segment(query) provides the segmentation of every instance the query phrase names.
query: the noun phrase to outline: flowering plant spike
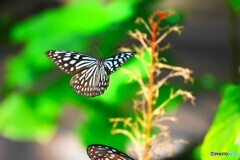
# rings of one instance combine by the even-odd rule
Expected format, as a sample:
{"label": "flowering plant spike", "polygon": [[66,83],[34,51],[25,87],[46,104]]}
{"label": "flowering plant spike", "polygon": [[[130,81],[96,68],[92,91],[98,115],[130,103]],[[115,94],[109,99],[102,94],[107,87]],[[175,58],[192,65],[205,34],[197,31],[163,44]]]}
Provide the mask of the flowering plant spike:
{"label": "flowering plant spike", "polygon": [[[191,76],[192,72],[190,69],[167,64],[167,60],[161,57],[161,52],[170,48],[171,45],[169,43],[164,46],[160,44],[170,33],[175,32],[179,34],[181,33],[183,27],[177,25],[160,28],[160,23],[173,14],[173,12],[157,11],[150,16],[147,23],[141,18],[137,18],[136,22],[145,26],[146,31],[144,32],[137,29],[134,31],[129,31],[129,35],[134,39],[140,43],[140,45],[134,45],[133,48],[138,54],[134,55],[139,61],[143,69],[142,71],[139,68],[133,67],[129,70],[124,70],[124,72],[130,75],[130,79],[137,82],[140,87],[137,98],[134,100],[133,107],[135,115],[134,117],[120,118],[111,118],[110,120],[113,124],[112,133],[116,134],[120,133],[128,137],[132,143],[131,152],[134,157],[139,160],[151,160],[156,159],[162,156],[161,153],[166,152],[170,155],[172,154],[172,144],[178,142],[183,142],[180,140],[172,140],[169,131],[168,126],[162,123],[164,121],[176,121],[176,118],[172,116],[168,116],[165,111],[165,107],[174,99],[179,96],[183,96],[184,100],[189,100],[194,104],[195,97],[191,93],[191,92],[179,89],[175,90],[171,89],[170,94],[160,105],[156,103],[158,97],[161,96],[161,88],[171,79],[175,77],[182,77],[185,82],[194,82]],[[145,55],[149,56],[151,60],[147,60]],[[162,75],[162,71],[168,72],[167,74]],[[119,124],[124,124],[122,129]],[[122,48],[123,51],[130,49]]]}

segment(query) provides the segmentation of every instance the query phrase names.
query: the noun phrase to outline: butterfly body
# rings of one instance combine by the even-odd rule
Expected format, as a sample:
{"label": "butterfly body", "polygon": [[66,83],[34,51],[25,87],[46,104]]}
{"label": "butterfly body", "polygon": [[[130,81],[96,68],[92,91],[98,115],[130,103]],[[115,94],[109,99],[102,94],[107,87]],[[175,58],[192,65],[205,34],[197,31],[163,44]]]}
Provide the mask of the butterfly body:
{"label": "butterfly body", "polygon": [[109,85],[109,75],[115,71],[119,67],[135,54],[135,52],[124,52],[105,59],[101,58],[102,59],[97,59],[93,57],[80,53],[76,52],[61,50],[50,50],[46,52],[47,57],[49,57],[61,70],[70,75],[73,75],[70,82],[70,86],[73,88],[76,93],[81,94],[88,96],[97,96],[103,94]]}
{"label": "butterfly body", "polygon": [[87,147],[87,153],[91,160],[133,160],[133,158],[132,158],[120,151],[112,147],[106,145],[98,144],[92,144]]}

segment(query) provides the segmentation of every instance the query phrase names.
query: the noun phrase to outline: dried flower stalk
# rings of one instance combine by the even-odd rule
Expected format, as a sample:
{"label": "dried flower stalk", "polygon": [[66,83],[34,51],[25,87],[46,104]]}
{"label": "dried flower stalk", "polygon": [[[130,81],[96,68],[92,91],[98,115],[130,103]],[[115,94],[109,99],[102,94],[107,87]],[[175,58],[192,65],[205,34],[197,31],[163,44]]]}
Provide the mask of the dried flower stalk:
{"label": "dried flower stalk", "polygon": [[[134,31],[129,31],[130,36],[140,42],[140,46],[132,46],[137,53],[136,57],[143,67],[143,71],[138,68],[134,67],[130,70],[123,70],[132,77],[130,78],[139,84],[140,88],[139,94],[140,98],[134,100],[133,106],[135,117],[121,118],[111,118],[110,120],[113,124],[112,133],[116,134],[120,133],[126,136],[130,139],[134,146],[133,155],[139,160],[152,160],[158,158],[160,151],[166,150],[169,156],[172,154],[172,149],[171,144],[176,141],[171,140],[170,134],[168,126],[162,124],[163,121],[176,121],[176,117],[166,116],[165,109],[167,104],[178,96],[182,96],[186,100],[190,100],[194,104],[195,97],[190,92],[179,89],[175,92],[172,90],[168,98],[161,105],[156,105],[156,101],[159,95],[159,91],[162,86],[167,83],[169,79],[176,77],[182,77],[185,82],[194,82],[191,76],[192,72],[190,69],[166,64],[166,59],[159,58],[159,53],[162,51],[170,48],[170,43],[163,47],[159,45],[170,33],[175,32],[180,34],[183,27],[179,26],[160,28],[159,26],[160,22],[173,14],[172,12],[157,11],[151,15],[147,23],[142,18],[138,18],[136,22],[144,25],[147,31],[147,34],[137,29]],[[169,72],[167,75],[160,79],[159,78],[163,70],[168,70]],[[146,60],[145,54],[148,54],[150,61]],[[118,127],[119,124],[123,124],[123,128]],[[153,132],[153,129],[157,129],[159,132]],[[145,82],[144,74],[147,79]]]}

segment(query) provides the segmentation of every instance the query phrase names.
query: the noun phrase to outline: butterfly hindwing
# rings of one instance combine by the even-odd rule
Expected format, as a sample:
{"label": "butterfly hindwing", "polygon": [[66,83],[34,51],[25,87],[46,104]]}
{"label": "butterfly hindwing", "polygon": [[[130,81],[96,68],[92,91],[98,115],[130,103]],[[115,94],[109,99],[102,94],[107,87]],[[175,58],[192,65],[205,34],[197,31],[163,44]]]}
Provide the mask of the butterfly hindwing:
{"label": "butterfly hindwing", "polygon": [[[95,64],[82,70],[78,73],[73,76],[70,82],[70,86],[73,88],[76,93],[81,94],[88,96],[97,96],[103,94],[109,84],[109,77],[103,66],[104,65]],[[96,61],[96,63],[100,63],[102,62]]]}
{"label": "butterfly hindwing", "polygon": [[137,52],[122,52],[122,53],[115,55],[111,57],[105,59],[104,65],[106,69],[106,70],[108,73],[109,74],[114,73],[112,72],[116,71],[116,69],[122,65],[136,53]]}
{"label": "butterfly hindwing", "polygon": [[93,160],[133,160],[133,158],[132,158],[120,151],[112,147],[106,145],[98,144],[92,144],[87,147],[87,153],[90,159]]}
{"label": "butterfly hindwing", "polygon": [[93,63],[97,60],[93,57],[88,56],[80,53],[76,52],[61,50],[50,50],[46,52],[47,57],[48,57],[63,71],[68,74],[74,74],[78,72],[87,66],[91,65]]}

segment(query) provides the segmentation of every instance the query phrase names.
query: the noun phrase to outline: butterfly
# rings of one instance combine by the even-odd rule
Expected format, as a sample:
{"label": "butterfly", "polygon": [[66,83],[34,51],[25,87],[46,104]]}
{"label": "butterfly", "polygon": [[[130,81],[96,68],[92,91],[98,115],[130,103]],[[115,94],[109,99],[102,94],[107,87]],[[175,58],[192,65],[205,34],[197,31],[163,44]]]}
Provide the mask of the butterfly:
{"label": "butterfly", "polygon": [[135,52],[124,52],[105,59],[106,58],[97,59],[91,56],[86,55],[82,53],[70,51],[60,50],[50,50],[46,52],[46,56],[51,60],[63,71],[68,74],[73,76],[70,81],[70,85],[76,93],[91,97],[97,96],[103,94],[109,85],[109,75],[115,71],[119,67],[123,64],[135,54]]}
{"label": "butterfly", "polygon": [[87,153],[90,159],[93,160],[134,160],[134,159],[125,154],[118,150],[112,147],[106,145],[98,144],[92,144],[87,147]]}

